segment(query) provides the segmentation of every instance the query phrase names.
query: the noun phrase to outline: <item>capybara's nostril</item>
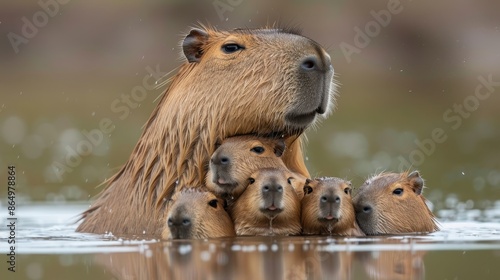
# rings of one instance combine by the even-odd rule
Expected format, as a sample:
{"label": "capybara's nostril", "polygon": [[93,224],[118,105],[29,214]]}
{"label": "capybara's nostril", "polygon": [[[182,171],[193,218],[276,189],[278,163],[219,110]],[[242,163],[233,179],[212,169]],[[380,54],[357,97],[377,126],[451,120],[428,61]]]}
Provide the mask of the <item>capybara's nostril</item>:
{"label": "capybara's nostril", "polygon": [[172,226],[173,225],[173,221],[170,217],[167,222],[168,226]]}
{"label": "capybara's nostril", "polygon": [[328,200],[329,199],[325,196],[323,196],[320,198],[321,202],[322,202],[326,203]]}
{"label": "capybara's nostril", "polygon": [[336,203],[340,203],[341,201],[340,197],[339,196],[335,196],[334,201]]}
{"label": "capybara's nostril", "polygon": [[268,192],[270,190],[269,186],[265,185],[267,186],[263,186],[262,190],[265,192]]}
{"label": "capybara's nostril", "polygon": [[304,59],[301,64],[301,68],[304,70],[309,71],[314,70],[318,68],[318,60],[316,57],[312,56],[311,56]]}
{"label": "capybara's nostril", "polygon": [[185,218],[184,220],[183,218],[182,225],[185,226],[189,226],[191,223],[190,219]]}
{"label": "capybara's nostril", "polygon": [[363,212],[368,214],[371,213],[372,209],[372,207],[367,205],[364,205],[362,211],[363,209]]}
{"label": "capybara's nostril", "polygon": [[282,186],[278,186],[277,189],[278,192],[283,192],[283,187]]}
{"label": "capybara's nostril", "polygon": [[226,165],[230,163],[230,159],[228,157],[224,157],[224,156],[220,158],[220,162],[221,164]]}

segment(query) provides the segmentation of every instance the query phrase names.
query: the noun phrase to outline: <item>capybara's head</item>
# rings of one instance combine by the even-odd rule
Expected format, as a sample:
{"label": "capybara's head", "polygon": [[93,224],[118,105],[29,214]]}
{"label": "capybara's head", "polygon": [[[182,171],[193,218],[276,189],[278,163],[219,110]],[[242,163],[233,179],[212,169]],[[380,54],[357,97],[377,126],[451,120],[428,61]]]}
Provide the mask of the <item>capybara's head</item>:
{"label": "capybara's head", "polygon": [[249,179],[249,184],[245,190],[230,208],[230,212],[235,224],[236,233],[239,235],[259,235],[276,234],[280,235],[299,234],[301,229],[300,226],[300,200],[292,185],[292,173],[287,170],[272,168],[263,168],[253,173]]}
{"label": "capybara's head", "polygon": [[213,194],[207,191],[200,189],[190,188],[186,188],[173,195],[172,199],[172,203],[166,216],[166,221],[164,229],[162,233],[162,238],[167,239],[200,239],[230,236],[235,236],[234,227],[233,223],[224,208],[224,201]]}
{"label": "capybara's head", "polygon": [[428,207],[422,193],[424,186],[424,182],[417,170],[410,173],[406,172],[400,173],[384,173],[375,176],[367,180],[359,189],[353,199],[356,212],[356,218],[360,227],[367,235],[388,234],[417,233],[433,232],[440,229],[434,216]]}
{"label": "capybara's head", "polygon": [[351,197],[351,182],[335,177],[323,177],[312,180],[308,180],[304,188],[304,196],[301,202],[302,213],[301,217],[303,233],[308,234],[333,234],[344,235],[350,229],[354,227],[355,221],[355,213]]}
{"label": "capybara's head", "polygon": [[283,139],[277,139],[249,136],[237,136],[235,137],[227,138],[215,151],[210,160],[206,181],[207,188],[218,195],[236,199],[245,189],[248,184],[248,179],[252,173],[261,168],[279,167],[286,168],[281,158],[285,148],[285,144]]}
{"label": "capybara's head", "polygon": [[190,70],[177,86],[184,89],[183,94],[196,94],[198,101],[182,96],[176,97],[187,101],[185,109],[195,107],[206,107],[213,115],[214,126],[226,133],[226,137],[239,134],[279,132],[285,134],[301,132],[314,121],[316,115],[326,113],[329,109],[334,89],[332,79],[334,71],[328,54],[319,44],[291,30],[279,29],[235,29],[231,31],[219,31],[209,28],[203,29],[192,29],[182,43],[184,55],[192,66]]}

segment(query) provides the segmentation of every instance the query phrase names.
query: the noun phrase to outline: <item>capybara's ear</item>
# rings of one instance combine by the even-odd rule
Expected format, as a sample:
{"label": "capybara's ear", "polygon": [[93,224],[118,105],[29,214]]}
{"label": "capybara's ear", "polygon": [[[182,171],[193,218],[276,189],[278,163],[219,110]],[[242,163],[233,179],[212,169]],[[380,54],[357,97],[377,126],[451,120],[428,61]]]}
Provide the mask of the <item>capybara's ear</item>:
{"label": "capybara's ear", "polygon": [[312,179],[308,178],[306,178],[305,183],[306,185],[312,182]]}
{"label": "capybara's ear", "polygon": [[203,47],[208,39],[208,35],[204,30],[194,28],[190,32],[185,38],[182,44],[183,51],[185,56],[190,63],[195,62],[199,62],[203,54]]}
{"label": "capybara's ear", "polygon": [[276,144],[274,148],[274,152],[277,157],[281,157],[284,152],[284,151],[286,147],[286,143],[285,145],[284,139],[279,139]]}
{"label": "capybara's ear", "polygon": [[408,176],[409,181],[412,188],[417,195],[420,195],[422,192],[424,184],[423,180],[420,176],[419,172],[417,171],[412,171]]}
{"label": "capybara's ear", "polygon": [[304,186],[303,190],[305,195],[313,192],[313,190],[311,186],[307,185],[305,186]]}

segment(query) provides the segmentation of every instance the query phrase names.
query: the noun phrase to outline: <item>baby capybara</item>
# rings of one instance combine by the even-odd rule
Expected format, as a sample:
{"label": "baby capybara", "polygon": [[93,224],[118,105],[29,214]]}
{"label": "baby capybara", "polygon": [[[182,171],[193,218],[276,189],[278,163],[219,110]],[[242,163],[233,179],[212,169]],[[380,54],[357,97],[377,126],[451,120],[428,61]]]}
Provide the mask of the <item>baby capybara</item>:
{"label": "baby capybara", "polygon": [[307,180],[304,189],[304,197],[301,202],[301,220],[304,234],[315,234],[319,235],[323,234],[353,236],[363,236],[364,234],[357,224],[355,217],[355,211],[352,203],[351,192],[351,182],[339,178],[331,177],[323,177],[312,180]]}
{"label": "baby capybara", "polygon": [[285,144],[283,139],[278,139],[259,137],[246,135],[228,138],[219,146],[211,157],[209,165],[209,170],[207,174],[206,183],[207,188],[214,193],[223,197],[236,198],[244,191],[251,174],[261,168],[267,168],[271,167],[282,168],[286,168],[284,163],[281,157],[285,149]]}
{"label": "baby capybara", "polygon": [[162,238],[167,239],[200,239],[231,236],[235,236],[234,226],[228,214],[224,208],[224,201],[213,194],[200,188],[186,188],[181,191],[176,193],[172,198],[171,204],[167,213],[165,226],[162,234]]}
{"label": "baby capybara", "polygon": [[286,170],[271,168],[265,168],[259,170],[251,175],[249,179],[249,184],[245,190],[229,209],[230,214],[234,222],[236,233],[238,235],[295,235],[301,233],[300,216],[300,200],[291,183],[293,179],[290,172]]}
{"label": "baby capybara", "polygon": [[[283,139],[268,138],[247,135],[228,138],[218,147],[212,156],[209,165],[209,169],[206,180],[206,185],[209,190],[226,199],[230,204],[242,194],[248,184],[248,179],[251,174],[262,168],[268,168],[287,169],[281,157],[285,150],[285,144]],[[293,178],[292,185],[301,199],[303,195],[303,188],[306,178],[300,174],[290,172]]]}
{"label": "baby capybara", "polygon": [[433,214],[427,206],[426,201],[422,193],[424,186],[424,182],[417,170],[410,173],[406,172],[400,173],[384,173],[375,176],[367,180],[360,188],[354,197],[353,200],[356,211],[356,218],[360,227],[366,235],[389,234],[416,233],[434,232],[440,229]]}

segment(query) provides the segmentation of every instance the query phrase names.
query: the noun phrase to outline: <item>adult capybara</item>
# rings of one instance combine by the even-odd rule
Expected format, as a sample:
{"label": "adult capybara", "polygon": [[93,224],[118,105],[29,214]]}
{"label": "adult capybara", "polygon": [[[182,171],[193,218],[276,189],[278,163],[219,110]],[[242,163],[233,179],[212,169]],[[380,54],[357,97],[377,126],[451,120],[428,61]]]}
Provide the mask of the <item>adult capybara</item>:
{"label": "adult capybara", "polygon": [[[270,168],[287,169],[287,168],[281,157],[285,150],[285,144],[283,139],[277,138],[266,138],[247,135],[228,138],[224,140],[211,157],[206,180],[206,185],[209,190],[226,199],[229,204],[240,196],[248,184],[248,178],[256,171],[263,168]],[[301,199],[303,195],[303,187],[307,178],[298,173],[292,173],[292,185]]]}
{"label": "adult capybara", "polygon": [[206,175],[209,159],[218,143],[231,136],[250,134],[263,136],[272,135],[282,135],[288,148],[282,157],[288,169],[308,177],[301,149],[301,134],[316,120],[318,115],[327,113],[333,100],[334,85],[332,81],[333,71],[329,56],[317,43],[290,30],[282,29],[237,29],[230,31],[220,31],[205,27],[201,29],[192,29],[181,44],[186,61],[180,68],[146,124],[144,131],[127,162],[109,181],[107,187],[93,204],[82,216],[83,221],[76,230],[83,232],[125,234],[161,234],[168,200],[179,186],[202,186]]}
{"label": "adult capybara", "polygon": [[224,201],[213,194],[200,188],[193,188],[189,189],[184,189],[174,194],[172,198],[172,203],[168,208],[168,212],[166,216],[166,220],[165,227],[162,234],[162,238],[167,239],[201,239],[231,236],[235,236],[234,225],[229,215],[224,208]]}
{"label": "adult capybara", "polygon": [[300,216],[300,200],[291,183],[292,178],[291,173],[287,170],[282,170],[274,168],[263,168],[252,174],[249,180],[249,184],[244,191],[229,208],[229,212],[234,222],[236,233],[238,235],[295,235],[301,233]]}
{"label": "adult capybara", "polygon": [[315,234],[320,235],[325,234],[351,236],[364,236],[356,221],[354,207],[352,203],[351,194],[352,190],[351,186],[351,182],[335,177],[323,177],[312,180],[307,180],[307,184],[304,187],[304,197],[301,202],[301,221],[304,234]]}
{"label": "adult capybara", "polygon": [[383,173],[375,176],[367,180],[360,188],[354,197],[353,200],[356,211],[356,218],[360,227],[366,235],[389,234],[416,233],[434,232],[440,229],[433,214],[427,206],[426,201],[422,193],[424,186],[424,182],[419,173],[415,171],[410,173],[406,172],[400,173]]}

